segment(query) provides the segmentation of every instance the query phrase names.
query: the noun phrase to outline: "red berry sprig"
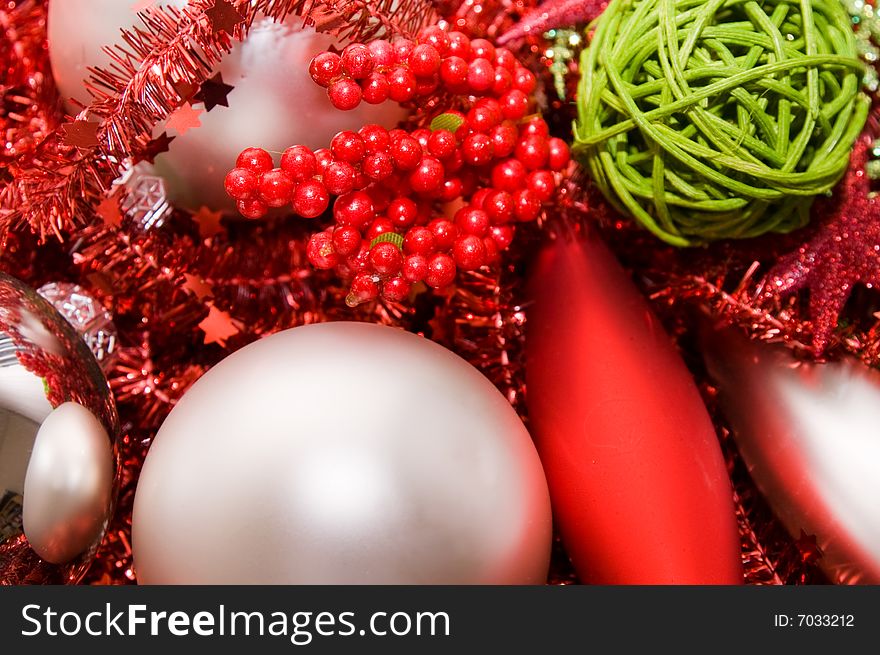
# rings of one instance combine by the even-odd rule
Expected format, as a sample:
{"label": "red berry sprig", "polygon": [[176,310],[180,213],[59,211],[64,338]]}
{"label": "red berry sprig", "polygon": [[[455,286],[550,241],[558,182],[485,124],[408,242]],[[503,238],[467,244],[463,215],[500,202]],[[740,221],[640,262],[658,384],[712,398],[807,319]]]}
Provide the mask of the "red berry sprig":
{"label": "red berry sprig", "polygon": [[487,40],[470,38],[459,32],[447,33],[437,26],[430,26],[422,32],[417,42],[401,38],[392,43],[385,40],[372,41],[367,45],[356,43],[348,45],[340,54],[324,51],[312,60],[309,71],[313,81],[328,90],[328,96],[335,107],[341,110],[353,110],[362,101],[372,104],[379,104],[389,99],[399,103],[406,103],[431,96],[443,89],[454,95],[491,97],[500,101],[506,119],[518,120],[524,116],[528,106],[528,99],[536,86],[536,78],[507,48],[497,48]]}
{"label": "red berry sprig", "polygon": [[566,142],[549,136],[548,126],[540,116],[530,116],[535,78],[509,51],[456,32],[447,33],[435,27],[424,31],[417,42],[405,40],[349,45],[340,55],[325,52],[314,58],[309,69],[315,81],[328,87],[335,105],[342,110],[372,97],[403,102],[434,93],[440,86],[458,96],[456,104],[465,111],[451,110],[434,117],[428,125],[409,131],[372,125],[336,134],[328,148],[313,151],[298,144],[285,150],[278,169],[267,152],[258,148],[245,149],[226,178],[226,189],[245,217],[260,218],[271,208],[289,204],[297,215],[313,219],[332,207],[333,226],[311,236],[306,253],[312,265],[351,280],[347,303],[352,306],[381,297],[392,302],[407,299],[415,283],[441,290],[453,283],[459,270],[474,270],[497,263],[514,238],[516,223],[534,221],[554,195],[570,157]]}

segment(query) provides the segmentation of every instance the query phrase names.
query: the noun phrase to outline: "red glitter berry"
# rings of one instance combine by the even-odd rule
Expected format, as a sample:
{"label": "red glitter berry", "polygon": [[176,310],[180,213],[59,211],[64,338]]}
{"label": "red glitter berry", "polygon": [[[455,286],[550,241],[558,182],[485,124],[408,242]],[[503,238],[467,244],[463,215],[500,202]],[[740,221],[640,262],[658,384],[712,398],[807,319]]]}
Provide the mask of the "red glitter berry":
{"label": "red glitter berry", "polygon": [[258,191],[261,198],[269,207],[280,207],[289,203],[292,197],[295,187],[295,182],[292,176],[288,173],[280,169],[273,169],[262,174],[259,179],[258,187]]}
{"label": "red glitter berry", "polygon": [[439,193],[438,197],[441,201],[450,202],[462,196],[464,192],[464,186],[462,180],[459,178],[447,178],[443,183],[438,193]]}
{"label": "red glitter berry", "polygon": [[440,129],[432,132],[428,140],[428,150],[432,155],[441,160],[447,159],[453,155],[457,147],[457,141],[455,135],[448,130]]}
{"label": "red glitter berry", "polygon": [[365,191],[356,191],[340,196],[336,201],[333,208],[334,218],[338,225],[349,226],[360,228],[371,222],[374,217],[374,209],[371,197]]}
{"label": "red glitter berry", "polygon": [[407,64],[410,56],[415,46],[415,45],[410,39],[397,39],[392,44],[395,56],[395,62],[398,64]]}
{"label": "red glitter berry", "polygon": [[522,125],[520,131],[520,136],[523,137],[530,135],[535,135],[549,138],[549,129],[545,121],[539,115],[531,118]]}
{"label": "red glitter berry", "polygon": [[358,134],[363,141],[368,154],[380,152],[386,152],[390,144],[390,138],[388,130],[380,125],[376,124],[366,124],[358,130]]}
{"label": "red glitter berry", "polygon": [[524,67],[518,67],[513,75],[513,86],[527,95],[531,95],[535,90],[537,84],[536,79],[533,73]]}
{"label": "red glitter berry", "polygon": [[328,148],[322,148],[315,151],[314,153],[316,160],[318,173],[322,173],[327,166],[333,162],[333,158],[332,154]]}
{"label": "red glitter berry", "polygon": [[386,101],[389,96],[389,85],[386,77],[383,73],[373,72],[362,82],[362,99],[369,104],[380,104]]}
{"label": "red glitter berry", "polygon": [[494,63],[495,63],[496,67],[500,67],[512,72],[516,70],[518,63],[516,56],[509,50],[505,48],[496,48]]}
{"label": "red glitter berry", "polygon": [[409,135],[405,135],[393,140],[390,149],[390,153],[397,168],[404,171],[409,171],[414,169],[418,166],[422,159],[423,153],[422,149],[418,141]]}
{"label": "red glitter berry", "polygon": [[490,230],[490,236],[496,243],[499,249],[504,250],[508,248],[513,241],[514,233],[514,227],[507,225],[501,225],[497,226],[493,226]]}
{"label": "red glitter berry", "polygon": [[502,112],[505,118],[513,120],[521,120],[526,114],[529,107],[529,97],[519,89],[512,89],[503,95],[499,101]]}
{"label": "red glitter berry", "polygon": [[337,160],[353,164],[359,164],[366,154],[366,146],[363,139],[355,132],[346,130],[338,133],[332,139],[330,148],[333,155]]}
{"label": "red glitter berry", "polygon": [[474,132],[488,133],[501,122],[502,116],[500,108],[497,101],[492,100],[489,102],[475,105],[469,112],[467,117],[471,128]]}
{"label": "red glitter berry", "polygon": [[429,193],[440,187],[444,180],[445,172],[442,164],[436,158],[428,156],[424,156],[409,177],[410,187],[417,193]]}
{"label": "red glitter berry", "polygon": [[370,251],[370,262],[375,272],[383,276],[392,276],[396,275],[400,272],[403,262],[403,256],[398,247],[391,243],[377,243]]}
{"label": "red glitter berry", "polygon": [[384,152],[378,152],[366,156],[363,161],[362,166],[363,173],[372,180],[380,181],[390,176],[394,173],[394,165],[390,155]]}
{"label": "red glitter berry", "polygon": [[534,170],[542,168],[546,165],[549,153],[548,140],[542,136],[536,135],[527,135],[518,143],[515,152],[515,157],[525,166],[527,170]]}
{"label": "red glitter berry", "polygon": [[323,183],[317,180],[313,179],[302,182],[298,185],[294,193],[292,205],[295,212],[300,216],[304,218],[314,218],[324,213],[329,205],[329,194],[327,189]]}
{"label": "red glitter berry", "polygon": [[529,174],[527,178],[527,187],[538,197],[541,202],[548,202],[553,196],[556,189],[556,185],[554,177],[550,171],[544,170],[536,170]]}
{"label": "red glitter berry", "polygon": [[518,221],[525,222],[531,221],[538,217],[541,206],[540,201],[536,195],[531,191],[527,189],[522,189],[514,194],[514,212]]}
{"label": "red glitter berry", "polygon": [[484,247],[484,252],[485,252],[483,265],[490,266],[497,264],[500,260],[500,250],[496,242],[490,237],[484,237],[482,240]]}
{"label": "red glitter berry", "polygon": [[252,147],[244,150],[240,153],[236,161],[236,167],[249,170],[258,176],[272,169],[274,164],[271,155],[265,150],[261,148]]}
{"label": "red glitter berry", "polygon": [[231,197],[237,200],[243,200],[253,195],[256,191],[258,180],[257,176],[250,170],[243,168],[234,168],[225,176],[224,185],[227,194]]}
{"label": "red glitter berry", "polygon": [[451,56],[443,60],[440,69],[440,77],[442,81],[451,91],[455,92],[459,91],[465,87],[467,83],[469,66],[464,59],[457,56]]}
{"label": "red glitter berry", "polygon": [[300,182],[311,178],[317,173],[317,160],[313,152],[305,146],[301,145],[296,145],[286,149],[282,155],[281,160],[281,168],[290,174],[296,182]]}
{"label": "red glitter berry", "polygon": [[489,135],[492,140],[494,156],[497,158],[502,158],[507,157],[513,153],[517,143],[518,137],[518,131],[514,124],[508,121],[506,121],[493,129]]}
{"label": "red glitter berry", "polygon": [[324,169],[322,177],[324,184],[329,192],[335,195],[342,195],[350,192],[355,189],[356,179],[356,171],[349,163],[340,161],[334,161]]}
{"label": "red glitter berry", "polygon": [[467,74],[467,83],[471,90],[476,93],[480,93],[490,90],[494,83],[494,68],[488,59],[481,58],[477,58],[469,63]]}
{"label": "red glitter berry", "polygon": [[384,299],[395,302],[402,302],[408,298],[411,288],[411,283],[402,277],[397,276],[385,281],[382,286],[381,294]]}
{"label": "red glitter berry", "polygon": [[352,280],[349,293],[346,299],[346,304],[351,307],[374,300],[378,297],[379,287],[371,274],[365,273],[358,273]]}
{"label": "red glitter berry", "polygon": [[498,189],[507,191],[514,192],[523,187],[526,175],[526,170],[524,165],[516,159],[508,159],[499,163],[493,168],[491,177],[493,186]]}
{"label": "red glitter berry", "polygon": [[405,278],[412,282],[419,282],[423,280],[427,274],[428,268],[428,259],[422,255],[412,255],[405,258],[402,268],[402,273]]}
{"label": "red glitter berry", "polygon": [[496,58],[496,49],[492,43],[484,39],[479,38],[471,40],[471,49],[473,59],[482,58],[492,63]]}
{"label": "red glitter berry", "polygon": [[327,87],[342,74],[342,58],[337,54],[329,52],[323,52],[313,58],[310,63],[309,72],[313,80],[321,86]]}
{"label": "red glitter berry", "polygon": [[434,234],[435,245],[438,250],[444,251],[450,249],[453,245],[459,233],[457,226],[449,220],[443,218],[439,218],[431,221],[427,226]]}
{"label": "red glitter berry", "polygon": [[463,233],[482,237],[488,233],[490,226],[490,219],[487,213],[480,209],[466,206],[456,212],[455,219],[455,223]]}
{"label": "red glitter berry", "polygon": [[496,190],[492,190],[490,194],[485,198],[483,205],[483,209],[488,216],[492,224],[495,225],[507,223],[513,219],[514,215],[514,200],[512,195],[506,191]]}
{"label": "red glitter berry", "polygon": [[332,83],[328,89],[328,95],[332,104],[338,109],[346,111],[355,109],[359,105],[362,98],[362,91],[358,83],[351,79],[347,78],[340,78]]}
{"label": "red glitter berry", "polygon": [[268,211],[268,207],[267,204],[258,198],[251,197],[237,201],[237,207],[240,214],[244,217],[250,219],[258,219],[264,217]]}
{"label": "red glitter berry", "polygon": [[411,101],[415,96],[417,82],[415,76],[407,69],[403,67],[396,67],[386,75],[389,87],[388,97],[395,102],[402,103]]}
{"label": "red glitter berry", "polygon": [[424,43],[415,46],[410,54],[408,62],[410,71],[418,77],[423,78],[430,77],[437,73],[440,67],[441,61],[440,53],[432,44]]}
{"label": "red glitter berry", "polygon": [[467,61],[471,58],[472,51],[470,38],[462,32],[454,31],[448,34],[449,44],[446,55],[459,57]]}
{"label": "red glitter berry", "polygon": [[490,163],[494,156],[494,149],[492,139],[487,135],[478,133],[474,133],[466,138],[462,147],[462,153],[465,162],[473,166],[481,166]]}
{"label": "red glitter berry", "polygon": [[414,223],[418,215],[418,207],[414,201],[405,197],[397,197],[390,202],[386,212],[388,217],[397,227],[402,228],[408,227]]}
{"label": "red glitter berry", "polygon": [[496,66],[495,71],[495,77],[491,91],[493,95],[500,97],[511,89],[512,83],[512,74],[508,70]]}
{"label": "red glitter berry", "polygon": [[307,245],[306,252],[309,262],[316,268],[324,270],[328,270],[333,268],[339,263],[339,256],[335,250],[332,241],[332,236],[327,232],[319,232],[312,235]]}
{"label": "red glitter berry", "polygon": [[372,221],[372,222],[364,234],[364,237],[366,241],[370,242],[377,237],[383,234],[393,232],[395,231],[393,223],[386,217],[379,217]]}
{"label": "red glitter berry", "polygon": [[359,231],[353,227],[347,226],[342,226],[336,228],[333,232],[333,244],[336,251],[345,258],[357,252],[361,245],[362,239]]}
{"label": "red glitter berry", "polygon": [[467,235],[456,240],[452,250],[454,261],[457,267],[463,270],[475,270],[479,268],[484,264],[485,256],[485,247],[482,238],[472,235]]}
{"label": "red glitter berry", "polygon": [[426,256],[434,253],[436,249],[435,244],[434,233],[429,229],[425,227],[413,227],[407,233],[404,239],[404,250],[407,254],[412,255],[417,254]]}
{"label": "red glitter berry", "polygon": [[432,25],[423,29],[419,35],[420,42],[429,44],[436,48],[437,52],[442,55],[447,51],[450,46],[450,38],[443,29],[436,25]]}
{"label": "red glitter berry", "polygon": [[566,167],[570,160],[570,151],[566,142],[556,137],[549,139],[548,144],[549,153],[548,154],[548,161],[550,169],[556,171],[560,171]]}
{"label": "red glitter berry", "polygon": [[354,79],[362,79],[366,77],[372,72],[374,65],[372,55],[369,49],[366,45],[358,43],[352,43],[343,50],[341,57],[342,68],[348,75]]}
{"label": "red glitter berry", "polygon": [[456,266],[453,258],[448,255],[442,253],[438,253],[429,259],[425,277],[425,281],[431,288],[441,289],[447,287],[454,281],[456,273]]}
{"label": "red glitter berry", "polygon": [[432,95],[438,88],[440,84],[440,79],[438,74],[431,75],[433,76],[422,78],[423,77],[417,78],[417,82],[415,92],[416,96],[421,97]]}
{"label": "red glitter berry", "polygon": [[394,49],[389,41],[382,39],[378,39],[370,42],[368,46],[374,64],[374,68],[386,68],[392,66],[395,62],[395,56]]}

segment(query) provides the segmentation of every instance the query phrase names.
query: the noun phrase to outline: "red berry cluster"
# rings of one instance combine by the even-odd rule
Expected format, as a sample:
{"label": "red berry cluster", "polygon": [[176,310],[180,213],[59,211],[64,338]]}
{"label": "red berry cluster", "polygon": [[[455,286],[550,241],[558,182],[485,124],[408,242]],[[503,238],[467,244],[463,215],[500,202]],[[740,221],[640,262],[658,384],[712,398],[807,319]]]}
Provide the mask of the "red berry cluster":
{"label": "red berry cluster", "polygon": [[[407,131],[373,125],[335,135],[329,148],[314,151],[299,145],[286,149],[276,169],[269,153],[258,148],[245,149],[226,178],[226,189],[245,217],[259,218],[271,208],[290,204],[296,214],[308,218],[320,215],[332,204],[334,225],[312,236],[307,247],[308,259],[318,269],[333,269],[352,284],[347,301],[352,306],[380,297],[397,302],[406,299],[416,282],[440,290],[452,284],[458,270],[473,270],[496,263],[512,242],[516,223],[536,220],[544,204],[552,199],[570,156],[566,142],[549,136],[548,126],[540,116],[528,116],[535,79],[510,52],[483,41],[429,27],[417,42],[377,43],[348,45],[341,57],[324,52],[312,62],[312,76],[332,90],[350,82],[358,86],[357,98],[376,99],[367,83],[381,76],[388,88],[384,98],[401,101],[434,92],[441,83],[458,96],[456,105],[466,111],[451,110],[434,117],[429,126]],[[415,78],[413,95],[394,92],[396,75]],[[455,78],[449,70],[465,71]]]}
{"label": "red berry cluster", "polygon": [[526,109],[529,97],[536,87],[536,78],[508,49],[496,47],[485,39],[472,39],[460,32],[447,32],[436,26],[430,26],[421,33],[417,43],[405,38],[394,41],[376,40],[366,45],[357,43],[347,46],[340,55],[332,52],[324,52],[312,59],[309,72],[316,83],[328,89],[329,98],[335,107],[342,110],[353,110],[362,100],[371,104],[379,104],[389,99],[400,104],[431,96],[442,88],[454,95],[493,97],[499,100],[506,113],[516,114]]}

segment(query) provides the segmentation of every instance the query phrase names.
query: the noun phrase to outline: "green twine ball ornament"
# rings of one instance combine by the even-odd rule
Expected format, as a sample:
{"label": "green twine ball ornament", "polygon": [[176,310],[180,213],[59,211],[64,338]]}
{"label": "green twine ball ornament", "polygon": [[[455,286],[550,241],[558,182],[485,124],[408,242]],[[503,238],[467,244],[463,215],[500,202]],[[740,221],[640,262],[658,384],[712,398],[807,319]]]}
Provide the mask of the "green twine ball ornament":
{"label": "green twine ball ornament", "polygon": [[618,209],[631,214],[651,232],[672,245],[687,246],[724,238],[746,238],[769,232],[785,232],[806,225],[814,196],[829,191],[845,171],[852,146],[867,118],[868,100],[860,91],[863,67],[859,60],[849,18],[838,0],[708,0],[613,0],[597,22],[590,46],[582,53],[574,152],[587,164],[597,185]]}

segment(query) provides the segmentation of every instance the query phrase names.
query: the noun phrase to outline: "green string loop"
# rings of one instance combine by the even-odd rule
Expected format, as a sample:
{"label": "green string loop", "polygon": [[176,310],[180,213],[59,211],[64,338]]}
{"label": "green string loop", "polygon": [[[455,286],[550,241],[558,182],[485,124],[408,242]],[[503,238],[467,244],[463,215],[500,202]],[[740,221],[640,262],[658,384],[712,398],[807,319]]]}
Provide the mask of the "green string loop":
{"label": "green string loop", "polygon": [[630,214],[659,238],[676,246],[691,246],[718,239],[751,237],[770,232],[787,232],[806,225],[814,196],[830,191],[847,168],[850,151],[867,118],[868,100],[859,90],[864,68],[859,59],[849,17],[836,0],[613,0],[596,23],[590,46],[582,53],[574,152],[589,168],[598,187],[619,210]]}

